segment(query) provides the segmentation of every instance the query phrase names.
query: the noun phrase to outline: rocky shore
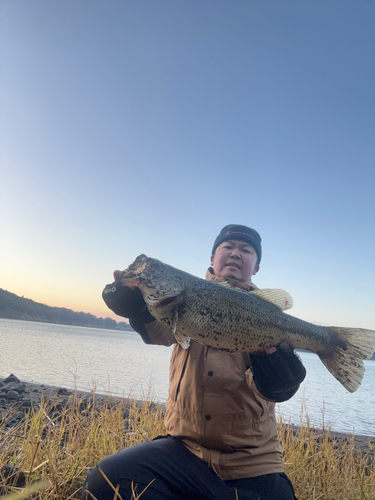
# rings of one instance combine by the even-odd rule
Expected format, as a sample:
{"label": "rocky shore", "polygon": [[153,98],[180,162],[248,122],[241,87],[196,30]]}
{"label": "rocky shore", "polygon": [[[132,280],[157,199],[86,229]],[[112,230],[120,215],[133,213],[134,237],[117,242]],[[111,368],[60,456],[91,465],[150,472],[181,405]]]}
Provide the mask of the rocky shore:
{"label": "rocky shore", "polygon": [[[71,407],[76,408],[78,403],[79,412],[89,417],[93,406],[99,409],[107,406],[115,406],[121,402],[126,403],[126,399],[89,392],[71,390],[66,388],[26,382],[22,382],[16,375],[12,374],[5,378],[0,378],[0,452],[7,443],[7,432],[13,433],[13,427],[17,433],[17,428],[25,421],[27,414],[32,410],[37,414],[42,406],[46,409],[45,416],[50,422],[61,417],[62,413]],[[26,483],[26,473],[15,466],[5,462],[0,458],[0,497],[9,491],[4,486],[9,484],[19,487],[24,487]],[[124,420],[128,413],[127,409],[124,415]]]}
{"label": "rocky shore", "polygon": [[21,422],[32,407],[37,412],[43,399],[50,408],[52,406],[57,412],[62,411],[69,403],[72,397],[79,399],[81,408],[91,406],[94,401],[95,406],[104,406],[109,400],[113,402],[120,401],[120,398],[96,393],[72,390],[67,388],[27,382],[22,382],[16,375],[12,374],[5,378],[0,378],[0,426],[3,422],[7,428],[15,426]]}
{"label": "rocky shore", "polygon": [[[107,403],[115,404],[124,399],[113,396],[81,391],[74,391],[62,387],[58,387],[21,381],[14,375],[12,374],[6,378],[0,378],[0,425],[4,425],[8,428],[18,425],[25,417],[31,408],[38,410],[43,399],[58,412],[63,410],[69,404],[69,400],[73,397],[77,397],[82,408],[89,407],[94,403],[97,406],[103,406]],[[371,456],[375,456],[375,436],[368,436],[354,435],[355,451],[363,453],[369,453]],[[331,439],[339,444],[344,440],[349,441],[353,438],[352,434],[332,432],[330,434]],[[317,432],[317,440],[323,434],[318,431]],[[299,428],[295,427],[296,432]]]}

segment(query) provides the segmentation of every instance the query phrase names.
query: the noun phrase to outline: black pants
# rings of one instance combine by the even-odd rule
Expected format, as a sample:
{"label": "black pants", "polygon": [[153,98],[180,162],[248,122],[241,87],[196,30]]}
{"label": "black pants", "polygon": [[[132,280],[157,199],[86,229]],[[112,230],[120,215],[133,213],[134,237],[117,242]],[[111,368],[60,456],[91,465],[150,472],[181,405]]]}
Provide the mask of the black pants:
{"label": "black pants", "polygon": [[130,500],[132,496],[132,488],[136,487],[136,496],[142,494],[140,500],[237,500],[292,500],[296,500],[292,484],[286,474],[282,473],[270,474],[257,477],[235,480],[223,481],[209,468],[207,464],[198,458],[187,449],[180,440],[171,436],[164,436],[151,441],[146,441],[107,457],[99,463],[97,467],[90,469],[83,487],[82,499],[92,499],[87,490],[98,500],[113,500],[115,493],[99,469],[100,468],[115,488],[120,484],[119,493],[123,500]]}

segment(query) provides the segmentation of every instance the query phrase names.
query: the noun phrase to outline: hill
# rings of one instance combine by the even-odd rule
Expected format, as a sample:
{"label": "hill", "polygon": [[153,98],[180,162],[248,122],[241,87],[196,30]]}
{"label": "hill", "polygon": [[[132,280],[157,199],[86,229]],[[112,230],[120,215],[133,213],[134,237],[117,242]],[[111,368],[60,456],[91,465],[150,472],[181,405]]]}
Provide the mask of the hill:
{"label": "hill", "polygon": [[133,331],[129,324],[124,322],[117,322],[109,317],[105,318],[97,317],[89,313],[79,312],[64,308],[56,307],[51,307],[17,295],[0,288],[0,318],[23,320],[53,323],[68,325],[111,329],[129,331]]}

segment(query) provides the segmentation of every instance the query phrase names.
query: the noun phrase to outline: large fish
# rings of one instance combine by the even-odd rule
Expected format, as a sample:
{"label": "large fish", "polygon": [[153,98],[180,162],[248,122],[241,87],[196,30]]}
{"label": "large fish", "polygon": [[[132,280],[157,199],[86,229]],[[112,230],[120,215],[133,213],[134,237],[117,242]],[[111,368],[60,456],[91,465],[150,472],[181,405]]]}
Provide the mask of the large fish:
{"label": "large fish", "polygon": [[356,391],[360,385],[364,375],[364,365],[362,360],[370,358],[375,349],[375,331],[365,329],[330,327],[318,326],[281,312],[292,306],[293,300],[286,291],[269,289],[247,292],[225,286],[225,280],[220,284],[201,279],[141,254],[117,279],[127,286],[134,286],[139,288],[150,312],[158,321],[171,327],[177,340],[184,348],[188,347],[190,339],[207,346],[231,352],[240,351],[255,353],[264,353],[263,343],[277,346],[284,342],[289,343],[293,348],[309,350],[317,354],[326,367],[341,384],[350,392]]}

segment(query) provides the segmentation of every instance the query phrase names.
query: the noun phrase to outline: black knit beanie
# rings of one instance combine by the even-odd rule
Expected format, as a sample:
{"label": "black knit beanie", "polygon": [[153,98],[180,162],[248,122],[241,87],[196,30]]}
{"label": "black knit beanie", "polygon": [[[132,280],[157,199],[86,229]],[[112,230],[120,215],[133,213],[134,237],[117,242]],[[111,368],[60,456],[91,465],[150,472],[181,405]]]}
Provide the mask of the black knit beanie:
{"label": "black knit beanie", "polygon": [[212,250],[212,255],[214,255],[216,250],[219,245],[225,241],[232,240],[238,240],[243,241],[250,244],[255,249],[258,258],[257,263],[258,265],[260,263],[262,254],[261,239],[259,233],[255,230],[249,227],[241,225],[232,224],[226,226],[222,229],[220,233],[215,240]]}

